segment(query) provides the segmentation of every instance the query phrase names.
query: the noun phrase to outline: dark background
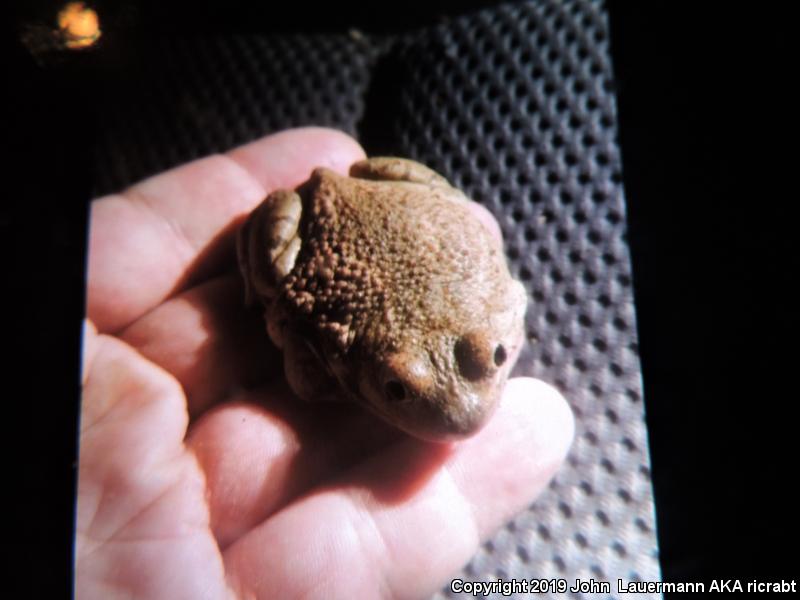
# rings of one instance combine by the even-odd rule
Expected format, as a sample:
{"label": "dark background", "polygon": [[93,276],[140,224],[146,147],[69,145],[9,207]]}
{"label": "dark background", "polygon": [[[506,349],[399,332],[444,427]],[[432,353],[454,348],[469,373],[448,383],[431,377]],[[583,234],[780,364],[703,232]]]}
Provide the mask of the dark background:
{"label": "dark background", "polygon": [[[795,49],[789,15],[772,7],[745,12],[731,4],[611,2],[608,6],[635,289],[663,577],[668,581],[796,579],[797,519],[795,425],[798,301],[792,284],[800,268],[796,249],[798,137],[793,130],[797,111]],[[9,492],[19,503],[3,553],[21,565],[9,583],[35,597],[54,597],[70,585],[80,337],[83,296],[87,199],[92,195],[91,151],[95,125],[92,88],[103,74],[44,47],[35,58],[20,40],[21,29],[52,18],[57,2],[20,2],[15,9],[8,53],[14,59],[6,73],[8,100],[4,136],[11,161],[0,223],[6,267],[6,315],[12,332],[8,382],[23,381],[18,391],[8,393],[10,446],[5,455],[14,483]],[[433,23],[442,15],[464,13],[492,2],[405,2],[401,11],[362,9],[345,2],[334,8],[284,7],[280,15],[263,3],[195,3],[95,2],[108,24],[140,37],[182,31],[336,31],[356,28],[368,32],[394,32]],[[58,415],[45,426],[36,416],[46,409]]]}
{"label": "dark background", "polygon": [[648,422],[664,580],[712,578],[789,578],[798,576],[796,554],[787,547],[797,533],[794,426],[798,393],[793,378],[797,354],[792,341],[799,327],[794,281],[799,265],[795,233],[798,213],[794,181],[797,137],[790,131],[798,109],[790,88],[793,57],[798,53],[787,26],[788,15],[775,11],[741,10],[732,5],[702,3],[703,7],[674,4],[645,12],[630,3],[611,4],[612,52],[617,76],[620,128]]}

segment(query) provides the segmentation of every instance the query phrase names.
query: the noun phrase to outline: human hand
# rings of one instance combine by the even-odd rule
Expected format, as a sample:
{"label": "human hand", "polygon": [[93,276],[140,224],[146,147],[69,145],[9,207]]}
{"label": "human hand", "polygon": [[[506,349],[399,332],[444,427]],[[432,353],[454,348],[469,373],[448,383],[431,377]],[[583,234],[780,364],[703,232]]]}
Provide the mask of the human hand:
{"label": "human hand", "polygon": [[141,597],[145,598],[424,597],[438,589],[497,527],[533,501],[562,462],[573,436],[572,414],[555,389],[530,378],[510,379],[496,415],[478,435],[454,445],[436,445],[407,437],[351,405],[310,405],[293,400],[285,385],[269,380],[278,370],[279,358],[267,343],[262,319],[243,308],[241,283],[235,268],[233,235],[237,226],[271,189],[296,187],[319,164],[343,172],[364,154],[359,145],[339,132],[311,128],[282,132],[218,156],[204,158],[139,183],[121,194],[96,200],[92,205],[89,254],[88,319],[85,327],[76,545],[76,593],[78,598]]}

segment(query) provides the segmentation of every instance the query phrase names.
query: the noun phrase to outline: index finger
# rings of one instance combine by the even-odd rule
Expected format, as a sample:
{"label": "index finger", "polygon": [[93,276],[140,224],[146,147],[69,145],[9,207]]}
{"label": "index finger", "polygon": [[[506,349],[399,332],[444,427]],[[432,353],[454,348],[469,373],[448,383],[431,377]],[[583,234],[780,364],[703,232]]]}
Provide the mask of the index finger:
{"label": "index finger", "polygon": [[95,200],[91,208],[88,265],[87,314],[101,332],[118,331],[161,303],[209,274],[233,251],[233,232],[237,223],[272,190],[281,187],[293,188],[308,177],[314,167],[323,166],[345,173],[352,163],[364,157],[364,152],[352,138],[338,131],[319,128],[303,128],[278,133],[220,155],[203,158],[147,179],[120,193]]}

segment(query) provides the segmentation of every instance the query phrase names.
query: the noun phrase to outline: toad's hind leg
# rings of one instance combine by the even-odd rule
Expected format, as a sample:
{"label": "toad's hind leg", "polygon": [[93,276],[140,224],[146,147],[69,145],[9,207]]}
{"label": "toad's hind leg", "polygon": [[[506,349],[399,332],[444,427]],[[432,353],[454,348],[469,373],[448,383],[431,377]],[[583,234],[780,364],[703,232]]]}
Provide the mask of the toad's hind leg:
{"label": "toad's hind leg", "polygon": [[350,168],[350,176],[358,178],[372,180],[404,181],[438,187],[453,188],[446,179],[431,169],[422,164],[415,161],[393,157],[373,157],[354,163]]}
{"label": "toad's hind leg", "polygon": [[284,370],[287,381],[293,392],[302,399],[306,401],[340,401],[345,399],[341,395],[337,395],[338,385],[334,378],[329,375],[317,357],[309,348],[303,338],[288,332],[284,332],[283,340]]}
{"label": "toad's hind leg", "polygon": [[278,295],[278,286],[294,266],[301,244],[298,230],[302,209],[302,200],[296,192],[289,190],[277,190],[269,195],[251,214],[240,230],[237,239],[237,252],[239,267],[245,282],[246,303],[251,306],[256,298],[273,299]]}

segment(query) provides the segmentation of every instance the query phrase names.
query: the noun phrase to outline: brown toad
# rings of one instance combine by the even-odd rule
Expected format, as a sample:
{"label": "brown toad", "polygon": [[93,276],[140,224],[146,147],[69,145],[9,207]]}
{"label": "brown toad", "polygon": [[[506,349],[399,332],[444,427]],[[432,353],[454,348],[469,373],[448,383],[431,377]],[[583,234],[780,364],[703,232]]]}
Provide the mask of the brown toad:
{"label": "brown toad", "polygon": [[509,274],[500,243],[469,207],[469,199],[438,174],[417,162],[395,158],[371,158],[352,165],[349,178],[320,167],[296,191],[277,190],[253,211],[239,233],[238,254],[249,303],[256,299],[264,305],[268,332],[274,343],[283,350],[285,375],[294,393],[307,400],[334,399],[342,395],[361,404],[390,423],[419,438],[436,441],[457,439],[476,432],[494,411],[522,342],[526,292]]}

